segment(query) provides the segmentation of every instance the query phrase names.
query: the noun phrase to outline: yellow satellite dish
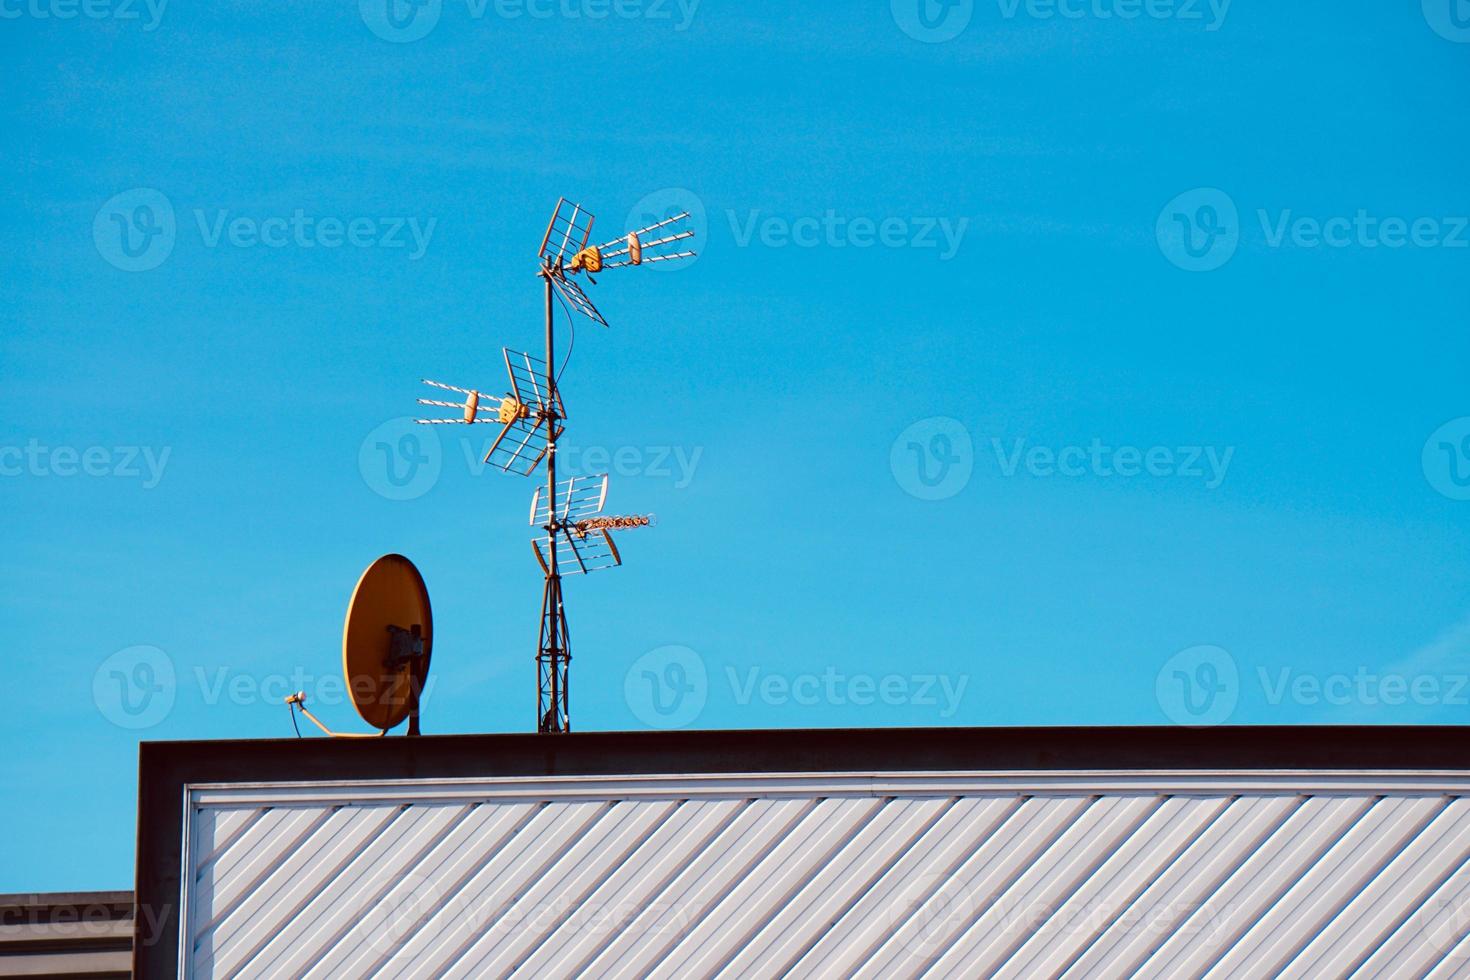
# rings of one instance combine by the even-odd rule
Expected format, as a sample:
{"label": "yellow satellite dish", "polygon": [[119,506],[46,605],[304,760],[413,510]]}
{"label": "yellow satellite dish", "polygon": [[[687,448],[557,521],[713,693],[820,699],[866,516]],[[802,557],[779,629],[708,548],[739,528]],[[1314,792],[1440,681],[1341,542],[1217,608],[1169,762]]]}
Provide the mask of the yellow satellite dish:
{"label": "yellow satellite dish", "polygon": [[[432,613],[427,589],[417,568],[408,558],[392,553],[373,562],[358,580],[348,607],[343,634],[343,667],[348,693],[359,715],[382,735],[408,719],[408,735],[419,735],[419,702],[427,680],[433,641]],[[334,733],[306,709],[304,692],[285,699],[329,735],[341,737],[378,737]]]}
{"label": "yellow satellite dish", "polygon": [[421,574],[410,560],[395,553],[378,558],[360,577],[349,605],[343,632],[343,668],[348,690],[358,714],[371,726],[385,732],[410,719],[409,734],[418,734],[418,704],[428,673],[433,639],[431,605]]}

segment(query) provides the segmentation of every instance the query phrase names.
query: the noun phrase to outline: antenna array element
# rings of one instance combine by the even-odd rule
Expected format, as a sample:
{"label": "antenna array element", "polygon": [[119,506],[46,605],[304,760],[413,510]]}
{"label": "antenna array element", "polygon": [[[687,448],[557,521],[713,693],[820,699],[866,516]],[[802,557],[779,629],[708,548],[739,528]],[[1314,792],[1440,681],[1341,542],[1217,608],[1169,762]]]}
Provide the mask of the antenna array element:
{"label": "antenna array element", "polygon": [[544,359],[507,349],[503,351],[511,389],[503,396],[487,396],[479,391],[426,380],[427,385],[463,396],[463,401],[419,399],[421,404],[455,411],[454,417],[419,419],[424,424],[496,423],[502,427],[486,454],[486,462],[506,472],[528,475],[545,459],[548,482],[532,496],[529,523],[545,532],[531,543],[545,577],[538,654],[538,729],[542,732],[570,732],[568,688],[570,643],[561,587],[562,574],[584,574],[621,565],[621,558],[611,532],[652,525],[652,516],[602,516],[608,489],[607,475],[558,480],[556,450],[567,416],[558,390],[559,374],[550,368],[556,363],[554,303],[558,296],[570,310],[606,328],[607,322],[575,276],[595,285],[592,276],[607,270],[691,257],[696,253],[678,249],[676,244],[692,237],[694,231],[678,229],[689,213],[674,215],[599,245],[589,245],[595,217],[578,204],[559,199],[538,252],[539,274],[544,280],[546,318]]}

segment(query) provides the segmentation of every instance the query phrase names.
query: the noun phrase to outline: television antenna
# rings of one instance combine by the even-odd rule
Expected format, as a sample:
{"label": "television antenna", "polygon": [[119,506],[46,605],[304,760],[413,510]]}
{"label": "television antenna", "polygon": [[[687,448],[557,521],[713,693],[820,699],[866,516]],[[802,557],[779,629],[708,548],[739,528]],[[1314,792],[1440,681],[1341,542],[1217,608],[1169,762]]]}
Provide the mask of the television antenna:
{"label": "television antenna", "polygon": [[425,384],[463,396],[462,400],[420,399],[420,404],[458,411],[455,417],[418,419],[423,424],[497,424],[502,427],[486,455],[486,462],[504,471],[528,476],[545,460],[547,482],[533,494],[529,523],[545,532],[531,543],[545,577],[537,652],[538,695],[537,722],[539,733],[558,733],[571,731],[568,682],[571,653],[562,586],[563,575],[589,573],[619,566],[622,558],[610,532],[653,525],[653,516],[602,516],[609,483],[606,475],[558,480],[556,450],[568,417],[558,387],[565,361],[557,368],[555,337],[555,307],[560,302],[574,331],[574,313],[606,328],[609,324],[580,283],[596,284],[593,276],[609,270],[693,257],[695,253],[679,245],[695,233],[681,227],[689,212],[676,214],[598,245],[590,245],[594,215],[562,197],[555,208],[539,250],[538,276],[543,280],[545,303],[544,359],[508,349],[503,350],[510,390],[498,396],[429,380]]}

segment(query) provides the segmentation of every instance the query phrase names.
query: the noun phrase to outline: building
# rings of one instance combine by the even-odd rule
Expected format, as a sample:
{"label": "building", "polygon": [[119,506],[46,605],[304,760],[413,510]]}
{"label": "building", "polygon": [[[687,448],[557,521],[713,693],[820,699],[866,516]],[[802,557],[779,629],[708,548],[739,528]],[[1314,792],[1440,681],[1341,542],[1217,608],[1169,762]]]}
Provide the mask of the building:
{"label": "building", "polygon": [[131,975],[133,935],[133,896],[130,891],[59,893],[0,895],[0,977],[57,978],[124,978]]}
{"label": "building", "polygon": [[1463,728],[1344,728],[831,730],[488,736],[143,744],[137,898],[155,928],[136,945],[138,976],[569,976],[1071,976],[1470,976],[1470,739]]}

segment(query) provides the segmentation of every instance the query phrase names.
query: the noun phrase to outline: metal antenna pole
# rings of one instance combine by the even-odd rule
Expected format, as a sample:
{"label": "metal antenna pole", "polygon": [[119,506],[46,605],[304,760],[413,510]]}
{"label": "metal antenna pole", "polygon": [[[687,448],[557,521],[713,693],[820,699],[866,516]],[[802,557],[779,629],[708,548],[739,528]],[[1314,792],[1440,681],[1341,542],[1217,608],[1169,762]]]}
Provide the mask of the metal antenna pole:
{"label": "metal antenna pole", "polygon": [[545,285],[545,360],[506,348],[503,353],[511,390],[505,397],[425,379],[430,388],[462,396],[464,402],[445,400],[446,396],[419,399],[419,404],[453,411],[453,416],[417,419],[422,425],[489,424],[501,427],[485,455],[485,462],[507,472],[529,477],[544,458],[548,462],[545,498],[539,489],[533,495],[529,524],[541,527],[547,536],[531,541],[545,578],[537,655],[539,733],[570,733],[569,694],[570,640],[562,593],[562,557],[568,574],[586,574],[623,564],[611,532],[651,525],[652,515],[603,515],[608,475],[570,477],[558,488],[556,449],[566,412],[559,396],[553,313],[558,299],[573,313],[606,328],[609,324],[576,279],[584,273],[588,284],[601,271],[694,257],[693,250],[672,251],[695,233],[674,228],[691,216],[686,212],[660,220],[600,245],[590,245],[594,217],[578,204],[559,198],[539,249],[539,273]]}
{"label": "metal antenna pole", "polygon": [[553,544],[549,549],[543,604],[540,642],[537,655],[538,671],[538,730],[542,733],[570,732],[569,703],[567,686],[570,660],[569,640],[563,604],[556,541],[561,530],[557,502],[556,446],[559,422],[554,337],[554,297],[552,275],[548,270],[543,272],[545,283],[545,325],[547,410],[547,487],[548,521],[546,529]]}

